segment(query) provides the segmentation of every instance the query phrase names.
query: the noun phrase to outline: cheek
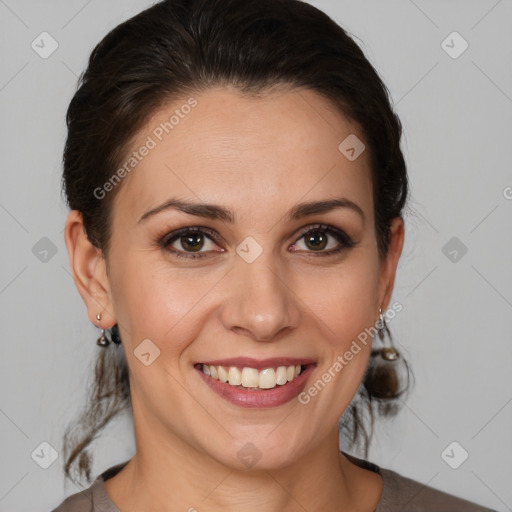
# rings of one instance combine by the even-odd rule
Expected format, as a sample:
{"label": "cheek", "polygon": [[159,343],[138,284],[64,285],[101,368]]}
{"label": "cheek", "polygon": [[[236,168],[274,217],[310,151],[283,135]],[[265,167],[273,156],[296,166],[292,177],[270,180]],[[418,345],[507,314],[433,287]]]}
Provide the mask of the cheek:
{"label": "cheek", "polygon": [[304,278],[301,282],[301,287],[297,294],[305,303],[319,321],[318,324],[324,332],[326,340],[330,340],[331,347],[341,350],[344,346],[377,320],[378,312],[376,308],[378,276],[373,260],[360,253],[335,271]]}
{"label": "cheek", "polygon": [[117,265],[113,267],[112,275],[114,307],[118,323],[127,329],[124,334],[127,339],[124,345],[129,345],[133,351],[143,339],[150,339],[161,348],[165,339],[173,339],[179,344],[180,337],[173,336],[173,331],[183,328],[183,320],[200,296],[199,284],[192,284],[184,275],[178,276],[169,263],[158,259],[156,254],[143,251],[138,252],[133,250],[126,252],[132,256],[120,259]]}
{"label": "cheek", "polygon": [[132,363],[133,370],[138,373],[139,364],[135,358],[134,351],[145,340],[150,339],[160,351],[156,366],[162,365],[169,371],[181,371],[180,361],[183,354],[201,334],[217,306],[215,296],[222,288],[222,284],[217,288],[217,284],[225,273],[225,269],[207,269],[179,268],[163,256],[152,252],[131,250],[132,255],[120,261],[113,271],[115,310],[119,325],[126,327],[126,332],[122,331],[124,344]]}
{"label": "cheek", "polygon": [[173,339],[176,349],[180,339],[175,336],[176,331],[183,332],[183,320],[193,305],[193,301],[188,298],[186,291],[180,288],[174,282],[174,287],[166,286],[167,282],[160,279],[149,279],[138,281],[138,276],[134,276],[131,283],[123,286],[120,304],[119,320],[126,319],[126,323],[130,326],[130,344],[134,347],[144,339],[149,338],[161,348],[166,339]]}
{"label": "cheek", "polygon": [[[378,275],[371,257],[359,254],[357,258],[350,259],[346,266],[340,266],[339,272],[333,273],[323,279],[310,279],[309,287],[315,282],[314,294],[309,293],[309,299],[306,303],[320,341],[318,347],[322,362],[315,377],[299,396],[299,402],[306,407],[310,418],[321,420],[317,428],[325,430],[342,415],[358,391],[369,361],[374,324],[378,316],[375,306],[376,300],[376,286]],[[300,292],[305,295],[306,289]]]}
{"label": "cheek", "polygon": [[[317,389],[311,390],[313,394],[318,392],[320,400],[315,405],[325,414],[334,416],[345,409],[353,398],[359,387],[369,361],[372,342],[372,337],[376,332],[373,327],[378,317],[377,295],[378,269],[371,253],[361,253],[348,261],[346,266],[340,266],[339,271],[317,280],[314,288],[311,287],[313,280],[309,283],[311,290],[315,290],[314,294],[309,293],[309,299],[306,303],[312,311],[311,317],[321,336],[322,342],[322,366],[317,376],[324,383],[318,383]],[[307,296],[304,289],[301,296]]]}

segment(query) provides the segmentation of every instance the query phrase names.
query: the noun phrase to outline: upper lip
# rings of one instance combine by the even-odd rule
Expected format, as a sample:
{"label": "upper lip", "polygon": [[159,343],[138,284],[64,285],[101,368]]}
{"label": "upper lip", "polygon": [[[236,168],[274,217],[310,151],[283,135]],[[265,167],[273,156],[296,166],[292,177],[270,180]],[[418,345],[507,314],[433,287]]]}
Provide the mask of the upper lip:
{"label": "upper lip", "polygon": [[288,357],[278,357],[263,359],[256,359],[248,357],[235,357],[237,358],[219,359],[199,362],[196,364],[204,364],[209,366],[240,367],[247,367],[260,370],[268,368],[276,368],[280,366],[305,365],[316,363],[313,359],[308,358]]}

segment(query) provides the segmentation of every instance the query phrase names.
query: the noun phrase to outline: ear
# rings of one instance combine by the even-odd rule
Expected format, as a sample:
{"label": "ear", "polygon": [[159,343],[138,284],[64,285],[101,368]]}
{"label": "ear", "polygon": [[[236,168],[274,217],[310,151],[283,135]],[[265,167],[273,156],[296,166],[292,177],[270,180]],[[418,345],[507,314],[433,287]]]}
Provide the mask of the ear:
{"label": "ear", "polygon": [[[68,250],[69,262],[75,284],[87,308],[90,321],[95,325],[104,329],[112,327],[116,322],[115,316],[113,312],[109,281],[106,270],[106,262],[101,251],[90,242],[85,231],[82,214],[76,210],[72,210],[68,215],[65,226],[65,242]],[[102,317],[100,322],[96,316],[100,312]]]}
{"label": "ear", "polygon": [[397,266],[402,250],[404,242],[404,225],[402,217],[397,217],[393,219],[390,228],[390,242],[387,257],[381,262],[379,282],[378,305],[385,312],[390,302],[394,284]]}

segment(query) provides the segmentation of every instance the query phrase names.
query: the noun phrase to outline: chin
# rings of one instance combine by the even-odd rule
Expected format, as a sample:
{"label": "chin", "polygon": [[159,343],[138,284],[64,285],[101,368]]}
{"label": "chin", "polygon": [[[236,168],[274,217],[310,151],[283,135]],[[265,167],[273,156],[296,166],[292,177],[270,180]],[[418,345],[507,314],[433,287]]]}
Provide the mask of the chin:
{"label": "chin", "polygon": [[[253,425],[248,429],[244,429],[244,433],[236,436],[231,429],[232,436],[224,444],[212,442],[205,450],[218,462],[233,469],[241,471],[267,471],[281,469],[293,463],[301,454],[301,447],[305,445],[304,434],[299,426],[292,432],[282,426],[265,424],[259,428]],[[212,452],[212,445],[219,448]],[[300,435],[300,440],[295,439]]]}

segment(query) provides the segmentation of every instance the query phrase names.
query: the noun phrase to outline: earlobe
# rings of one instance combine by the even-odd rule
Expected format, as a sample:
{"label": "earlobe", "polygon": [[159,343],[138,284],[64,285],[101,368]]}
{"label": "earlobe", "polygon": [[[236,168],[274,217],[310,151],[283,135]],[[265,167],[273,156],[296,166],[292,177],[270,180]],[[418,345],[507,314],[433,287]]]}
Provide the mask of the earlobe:
{"label": "earlobe", "polygon": [[404,231],[404,223],[402,217],[395,217],[392,222],[390,228],[391,233],[388,253],[381,265],[381,271],[379,291],[379,301],[378,305],[384,312],[388,307],[393,290],[397,267],[403,248],[405,234]]}
{"label": "earlobe", "polygon": [[101,312],[101,327],[105,329],[112,327],[116,322],[111,302],[110,287],[106,271],[106,263],[100,250],[92,244],[88,238],[84,228],[82,214],[76,210],[72,210],[68,215],[65,226],[65,242],[67,247],[70,267],[75,284],[87,308],[90,321],[98,326],[97,314]]}

